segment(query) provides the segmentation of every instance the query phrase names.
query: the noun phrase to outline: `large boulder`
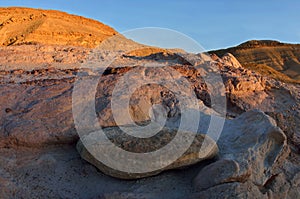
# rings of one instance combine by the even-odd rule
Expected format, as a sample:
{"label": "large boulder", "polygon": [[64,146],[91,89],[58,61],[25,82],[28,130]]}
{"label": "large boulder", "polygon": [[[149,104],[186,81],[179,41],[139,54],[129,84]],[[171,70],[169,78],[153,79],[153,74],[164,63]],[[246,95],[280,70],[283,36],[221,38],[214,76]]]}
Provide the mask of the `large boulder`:
{"label": "large boulder", "polygon": [[[196,189],[202,191],[221,184],[237,182],[242,183],[248,182],[261,189],[265,188],[265,187],[271,179],[279,173],[278,167],[282,164],[282,160],[288,155],[289,151],[287,147],[287,138],[280,128],[278,128],[274,120],[262,112],[254,110],[241,115],[241,116],[231,121],[227,121],[223,133],[218,141],[218,145],[220,149],[220,159],[202,169],[194,180],[194,185]],[[232,189],[235,186],[231,186]]]}
{"label": "large boulder", "polygon": [[[134,164],[131,166],[134,168],[128,168],[129,165],[122,162],[124,155],[123,153],[115,153],[109,150],[109,147],[106,147],[107,143],[106,139],[99,135],[98,132],[94,132],[81,137],[81,139],[77,144],[77,148],[82,158],[94,165],[101,171],[106,174],[117,178],[126,179],[136,179],[155,175],[160,173],[165,170],[167,170],[185,167],[216,156],[218,152],[218,148],[215,142],[210,138],[202,134],[194,134],[190,132],[176,132],[176,130],[168,128],[163,128],[159,133],[152,137],[147,139],[141,139],[133,137],[123,133],[120,128],[116,127],[105,128],[105,133],[111,142],[124,150],[135,153],[144,154],[154,151],[159,151],[166,144],[174,141],[176,134],[180,133],[183,136],[179,143],[170,148],[168,151],[172,153],[177,153],[179,148],[184,146],[192,136],[194,138],[185,152],[172,162],[173,155],[167,156],[167,160],[165,154],[160,154],[160,157],[156,157],[152,160],[146,159],[147,163],[139,162],[139,158],[133,160]],[[120,166],[126,170],[133,171],[129,172],[121,171],[107,166],[98,159],[97,158],[99,153],[109,155],[111,155],[112,160],[121,160],[115,164],[116,167]],[[164,165],[165,162],[170,162],[170,164],[166,166],[153,171],[143,172],[138,172],[140,165],[145,166],[150,168],[159,165]]]}

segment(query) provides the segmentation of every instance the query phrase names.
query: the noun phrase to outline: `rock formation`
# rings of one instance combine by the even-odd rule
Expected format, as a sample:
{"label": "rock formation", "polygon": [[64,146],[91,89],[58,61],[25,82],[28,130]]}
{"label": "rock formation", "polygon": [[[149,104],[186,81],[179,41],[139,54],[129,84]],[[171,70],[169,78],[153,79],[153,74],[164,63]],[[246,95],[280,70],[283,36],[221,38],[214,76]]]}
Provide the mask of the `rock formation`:
{"label": "rock formation", "polygon": [[249,182],[260,189],[264,189],[267,184],[272,178],[280,173],[280,171],[275,171],[279,164],[283,164],[279,160],[281,157],[281,161],[286,158],[289,152],[287,145],[287,140],[285,134],[276,125],[275,121],[263,113],[258,111],[250,111],[233,120],[227,122],[229,123],[225,126],[220,139],[218,141],[218,145],[220,148],[219,160],[203,168],[195,179],[194,182],[196,189],[201,191],[226,183],[230,183],[237,182],[242,183]]}
{"label": "rock formation", "polygon": [[[239,63],[233,54],[221,54],[221,50],[210,58],[203,54],[190,54],[176,50],[164,50],[143,46],[120,36],[119,47],[123,50],[134,44],[147,49],[126,53],[117,59],[103,71],[89,68],[86,61],[95,49],[87,48],[95,45],[108,35],[116,34],[114,30],[98,22],[59,12],[16,8],[0,9],[1,16],[0,35],[12,29],[10,36],[2,35],[4,39],[0,48],[0,190],[2,198],[159,198],[299,198],[300,182],[300,91],[299,83],[283,82],[281,78],[265,76],[246,67],[243,60]],[[96,90],[95,99],[96,121],[91,125],[100,124],[115,144],[135,152],[145,151],[149,152],[174,139],[175,135],[183,132],[197,136],[190,148],[182,156],[167,167],[149,173],[137,174],[117,171],[102,165],[90,155],[86,147],[95,145],[90,138],[96,135],[89,131],[90,125],[86,129],[86,134],[80,141],[76,129],[76,120],[73,116],[72,98],[75,83],[79,80],[87,80],[100,77]],[[162,132],[149,139],[144,139],[142,143],[121,133],[118,124],[126,125],[129,120],[120,114],[121,121],[115,121],[111,104],[116,84],[130,73],[137,77],[127,80],[133,84],[123,84],[117,96],[118,104],[127,102],[123,95],[133,85],[142,83],[143,79],[154,78],[163,83],[173,81],[182,87],[173,93],[161,84],[147,84],[140,87],[130,96],[128,113],[136,125],[145,126],[152,121],[167,120]],[[269,42],[251,42],[240,47],[247,51],[251,49],[276,51],[286,49],[288,45]],[[224,83],[225,112],[214,101],[222,89],[222,85],[210,85],[207,81],[214,74],[219,75]],[[225,122],[221,136],[202,135],[208,131],[210,122],[217,118]],[[178,93],[189,96],[193,94],[197,109],[189,110],[191,104],[181,104]],[[212,151],[199,150],[205,136],[210,136],[209,143],[214,146]],[[196,131],[193,127],[196,117],[183,118],[186,110],[200,117]],[[56,32],[58,28],[49,24],[63,18],[57,25],[65,27],[60,35]],[[111,56],[117,46],[111,45],[101,56]],[[77,30],[76,25],[86,23],[87,29]],[[24,30],[17,29],[20,20],[25,22]],[[75,101],[84,109],[85,99]],[[178,131],[182,118],[188,122]],[[43,34],[48,35],[54,33],[46,40],[41,39]],[[161,70],[173,76],[162,75]],[[158,66],[156,70],[148,65]],[[129,181],[117,178],[134,179]],[[294,56],[285,58],[294,60]],[[209,92],[209,88],[214,88],[213,92]],[[124,112],[121,106],[118,112]]]}

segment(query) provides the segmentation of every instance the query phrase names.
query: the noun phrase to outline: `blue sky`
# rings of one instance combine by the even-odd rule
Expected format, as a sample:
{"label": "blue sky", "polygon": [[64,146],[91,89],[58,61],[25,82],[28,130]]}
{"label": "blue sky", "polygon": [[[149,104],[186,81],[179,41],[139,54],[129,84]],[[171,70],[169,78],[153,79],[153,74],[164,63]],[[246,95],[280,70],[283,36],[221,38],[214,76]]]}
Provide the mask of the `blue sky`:
{"label": "blue sky", "polygon": [[147,0],[84,0],[86,1],[74,0],[0,0],[0,7],[17,6],[59,10],[95,19],[111,26],[120,32],[135,28],[148,27],[159,27],[173,29],[189,36],[195,40],[208,50],[213,49],[217,49],[236,45],[250,39],[273,39],[287,42],[300,43],[300,0],[253,0],[249,1],[235,0],[211,1],[213,0]]}

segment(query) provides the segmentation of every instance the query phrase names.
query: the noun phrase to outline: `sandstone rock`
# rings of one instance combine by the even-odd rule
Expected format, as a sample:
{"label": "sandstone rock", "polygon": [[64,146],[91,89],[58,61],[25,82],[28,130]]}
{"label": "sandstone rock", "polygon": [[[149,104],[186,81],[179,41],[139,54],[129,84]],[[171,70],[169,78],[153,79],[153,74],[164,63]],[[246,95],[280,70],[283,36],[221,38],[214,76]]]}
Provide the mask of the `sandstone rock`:
{"label": "sandstone rock", "polygon": [[277,174],[278,170],[276,170],[278,165],[282,164],[280,158],[288,156],[287,143],[287,138],[280,128],[277,127],[275,121],[260,111],[253,110],[245,113],[233,120],[228,122],[225,126],[221,136],[218,141],[218,145],[220,149],[220,160],[208,166],[201,170],[193,182],[197,190],[203,190],[220,184],[232,182],[244,182],[249,181],[259,187],[264,187],[270,178]]}
{"label": "sandstone rock", "polygon": [[[291,183],[292,187],[289,189],[288,196],[290,198],[296,198],[300,196],[300,172],[298,172],[294,177]],[[280,188],[279,186],[276,187]],[[277,193],[276,191],[275,194]],[[287,182],[286,183],[287,185]]]}
{"label": "sandstone rock", "polygon": [[[199,190],[204,190],[214,186],[226,183],[237,181],[244,181],[246,180],[241,178],[243,177],[237,175],[240,169],[238,163],[233,160],[221,159],[207,166],[201,170],[194,180],[194,186]],[[244,177],[245,178],[247,178],[246,173]]]}
{"label": "sandstone rock", "polygon": [[240,68],[242,67],[238,60],[231,54],[230,53],[226,53],[221,59],[224,65],[227,66],[235,68]]}
{"label": "sandstone rock", "polygon": [[1,89],[1,95],[0,99],[3,103],[0,105],[1,111],[0,116],[1,120],[0,125],[1,125],[0,134],[1,139],[0,144],[33,146],[40,146],[55,142],[59,143],[73,143],[77,138],[76,132],[72,125],[71,99],[72,85],[67,81],[59,81],[61,84],[46,82],[39,82],[45,86],[39,85],[32,86],[30,85],[22,84],[0,85]]}
{"label": "sandstone rock", "polygon": [[279,175],[274,175],[273,178],[268,181],[268,183],[266,183],[265,187],[268,192],[267,192],[270,197],[271,198],[275,198],[273,199],[279,198],[288,198],[288,192],[290,188],[290,184],[288,183],[284,174],[282,173],[277,174]]}
{"label": "sandstone rock", "polygon": [[[149,162],[149,169],[153,165],[164,165],[164,162],[170,162],[171,164],[156,170],[143,173],[141,172],[134,172],[139,170],[139,165],[143,164],[139,162],[139,158],[131,161],[135,162],[133,166],[138,168],[126,168],[130,165],[127,165],[122,162],[123,154],[116,154],[105,150],[101,145],[107,144],[104,138],[96,134],[98,133],[91,133],[81,138],[77,145],[77,148],[82,158],[94,165],[99,169],[106,174],[117,178],[126,179],[136,179],[159,174],[163,171],[173,169],[185,167],[207,159],[213,158],[217,154],[218,150],[215,142],[207,136],[201,134],[197,134],[194,140],[185,153],[181,157],[179,154],[178,160],[174,159],[174,162],[170,161],[173,157],[166,157],[171,159],[165,159],[164,154],[153,160],[144,160]],[[123,132],[117,127],[106,128],[105,131],[107,136],[109,137],[110,141],[127,151],[130,151],[136,153],[148,153],[152,151],[157,151],[167,143],[171,142],[177,132],[174,130],[165,128],[156,135],[148,139],[135,139],[130,136],[119,134]],[[105,153],[113,159],[121,161],[115,164],[123,164],[121,165],[113,165],[124,167],[125,170],[129,170],[133,172],[130,172],[119,171],[104,164],[95,157],[98,153],[105,154]],[[180,132],[183,133],[183,138],[180,143],[173,148],[171,148],[169,152],[176,153],[178,148],[183,147],[186,140],[194,133],[188,132]],[[203,142],[205,138],[207,142]]]}
{"label": "sandstone rock", "polygon": [[[274,79],[267,78],[266,76],[247,69],[243,67],[241,68],[233,68],[227,69],[221,67],[222,75],[226,89],[228,102],[227,110],[228,116],[232,116],[235,117],[244,112],[249,110],[256,109],[262,110],[276,120],[277,124],[284,132],[288,136],[288,140],[292,143],[299,143],[300,137],[299,131],[300,123],[300,106],[299,102],[300,98],[299,92],[296,91],[300,89],[299,84],[286,84]],[[300,149],[300,145],[296,144],[292,144],[297,148]]]}
{"label": "sandstone rock", "polygon": [[[69,143],[76,142],[78,137],[75,130],[72,115],[72,90],[76,75],[79,69],[57,69],[55,72],[47,70],[44,75],[40,69],[33,72],[38,73],[38,77],[33,77],[32,73],[25,73],[19,78],[5,75],[3,81],[0,85],[1,102],[0,123],[0,136],[3,138],[0,142],[14,144],[30,146],[38,146],[57,143]],[[153,68],[141,68],[135,68],[136,73],[140,73],[140,77],[135,80],[131,80],[132,84],[123,85],[123,90],[118,94],[121,96],[116,98],[119,106],[118,113],[122,119],[122,113],[126,112],[127,104],[123,95],[126,95],[130,85],[143,84],[143,79],[150,79],[154,76],[154,81],[159,81],[170,85],[183,80],[182,75],[192,75],[194,79],[192,84],[180,84],[181,89],[177,88],[174,92],[170,91],[162,86],[153,84],[148,85],[144,85],[136,90],[131,97],[129,111],[132,117],[135,122],[141,122],[148,121],[152,114],[156,120],[159,120],[160,115],[152,108],[158,104],[162,106],[162,112],[164,117],[176,117],[181,114],[179,101],[176,97],[174,93],[190,96],[198,103],[198,107],[204,112],[209,113],[215,113],[212,109],[208,108],[207,104],[209,97],[204,87],[200,87],[201,82],[201,78],[196,76],[196,72],[186,67],[173,68],[177,74],[172,76],[165,76],[162,81]],[[110,104],[112,100],[112,93],[117,83],[120,79],[127,71],[117,69],[115,74],[106,74],[100,79],[95,97],[97,115],[102,116],[98,118],[101,126],[106,127],[116,125]],[[15,83],[7,83],[13,79],[17,82]],[[197,88],[196,95],[193,93],[194,87]],[[90,78],[87,74],[81,78]],[[126,121],[122,121],[122,125],[127,124]],[[133,69],[128,67],[127,70]],[[161,68],[166,70],[169,68]],[[203,99],[198,99],[197,96]]]}
{"label": "sandstone rock", "polygon": [[[187,79],[190,85],[180,89],[186,93],[188,88],[195,92],[201,113],[201,119],[198,132],[206,132],[212,115],[218,115],[212,103],[204,77],[208,78],[213,73],[221,75],[225,84],[228,102],[228,116],[234,118],[246,111],[256,108],[265,112],[276,120],[277,124],[284,132],[291,150],[291,155],[287,157],[286,139],[274,121],[261,112],[253,111],[231,121],[227,120],[222,136],[218,142],[220,149],[219,160],[197,171],[204,163],[184,170],[164,172],[158,176],[130,181],[124,181],[112,178],[97,171],[95,167],[82,160],[72,144],[78,140],[72,116],[72,87],[77,73],[84,74],[82,78],[100,75],[88,67],[79,69],[92,51],[89,47],[94,47],[106,38],[115,34],[114,30],[98,22],[54,11],[50,11],[15,8],[2,8],[0,17],[1,23],[0,42],[0,69],[0,190],[2,198],[13,198],[17,197],[30,198],[50,197],[55,198],[95,198],[99,196],[133,198],[186,198],[190,195],[195,198],[294,198],[299,198],[300,183],[299,170],[300,132],[300,86],[278,81],[293,82],[281,73],[270,69],[269,65],[297,80],[299,75],[297,55],[300,46],[265,42],[253,42],[240,46],[237,54],[232,52],[241,61],[242,67],[232,54],[218,54],[213,56],[213,64],[206,54],[186,54],[182,51],[173,51],[147,47],[142,50],[136,50],[128,53],[112,63],[112,68],[107,69],[97,88],[96,100],[96,109],[100,125],[105,127],[116,125],[110,108],[111,94],[118,79],[134,68],[155,65],[162,67],[167,66],[180,73],[172,77],[177,80]],[[149,122],[149,118],[156,120],[167,117],[167,127],[177,127],[180,122],[173,123],[181,115],[180,106],[174,94],[157,85],[146,85],[137,90],[131,98],[130,113],[135,122]],[[120,178],[136,178],[154,175],[165,170],[193,164],[206,157],[213,157],[216,149],[211,152],[198,150],[204,136],[199,134],[191,148],[180,158],[168,167],[142,175],[116,171],[96,161],[79,141],[78,146],[84,158],[98,166],[104,173]],[[157,136],[161,142],[150,139],[152,145],[144,138],[141,142],[124,135],[118,136],[119,131],[115,127],[106,129],[115,144],[134,152],[148,152],[159,148],[173,139],[171,130]],[[119,42],[108,42],[102,58],[109,55],[119,47],[124,51],[137,47],[145,47],[119,35]],[[155,71],[140,69],[141,80],[151,75],[166,81],[171,79]],[[194,180],[195,190],[190,187],[191,180],[197,172],[199,176]],[[86,24],[85,28],[78,30],[82,23]],[[254,59],[264,65],[255,65]],[[89,140],[93,135],[87,135],[84,139]],[[65,144],[69,149],[62,149]],[[275,79],[264,77],[270,75]],[[187,124],[185,131],[190,130]],[[199,152],[204,156],[199,158]],[[62,30],[60,26],[67,28]]]}
{"label": "sandstone rock", "polygon": [[265,194],[261,193],[261,192],[258,187],[248,182],[244,183],[234,182],[230,183],[226,183],[214,186],[206,190],[202,191],[198,193],[190,194],[192,195],[186,198],[191,199],[202,199],[209,198],[214,199],[223,198],[227,199],[236,198],[259,198],[266,199],[269,197]]}

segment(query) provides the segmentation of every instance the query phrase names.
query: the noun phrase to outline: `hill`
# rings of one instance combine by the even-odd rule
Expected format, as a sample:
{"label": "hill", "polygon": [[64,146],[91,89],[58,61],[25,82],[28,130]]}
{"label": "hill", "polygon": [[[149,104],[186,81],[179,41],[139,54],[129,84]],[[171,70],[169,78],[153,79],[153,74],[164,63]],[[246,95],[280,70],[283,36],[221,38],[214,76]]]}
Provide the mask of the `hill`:
{"label": "hill", "polygon": [[266,75],[282,80],[286,82],[300,82],[300,44],[292,44],[282,43],[277,41],[267,40],[251,40],[234,47],[208,52],[217,54],[218,56],[222,56],[226,53],[230,53],[234,55],[240,62],[245,68],[251,69],[260,73]]}
{"label": "hill", "polygon": [[0,8],[0,46],[6,46],[22,44],[34,44],[38,43],[43,44],[67,45],[87,47],[95,47],[102,41],[108,37],[118,33],[112,28],[100,22],[79,16],[72,15],[58,11],[23,8],[11,7],[9,8]]}

